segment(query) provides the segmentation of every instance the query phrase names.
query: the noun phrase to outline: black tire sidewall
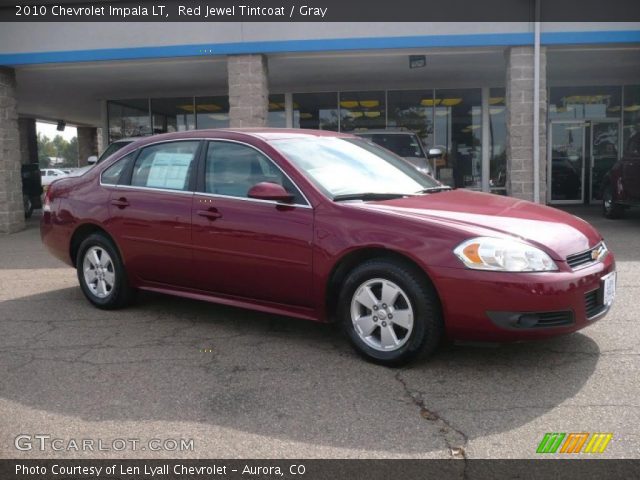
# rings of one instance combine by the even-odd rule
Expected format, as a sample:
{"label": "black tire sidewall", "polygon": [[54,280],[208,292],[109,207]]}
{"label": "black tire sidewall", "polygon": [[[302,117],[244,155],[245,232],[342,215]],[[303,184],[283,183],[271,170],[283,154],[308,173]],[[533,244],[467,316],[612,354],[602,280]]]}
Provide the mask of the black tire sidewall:
{"label": "black tire sidewall", "polygon": [[[122,307],[128,301],[129,286],[124,267],[119,254],[113,242],[105,236],[100,234],[92,234],[83,240],[78,249],[76,260],[76,267],[78,279],[83,293],[90,303],[99,308],[108,309],[113,309]],[[90,290],[85,281],[83,271],[83,265],[84,257],[87,251],[93,246],[98,246],[104,249],[108,253],[112,260],[114,267],[115,284],[111,294],[105,298],[96,297]]]}
{"label": "black tire sidewall", "polygon": [[[432,353],[439,343],[442,336],[442,323],[438,301],[432,286],[428,284],[417,274],[413,268],[392,260],[371,260],[356,268],[348,275],[342,286],[338,307],[338,313],[341,325],[345,333],[360,355],[372,362],[389,366],[400,366],[421,355]],[[390,352],[383,352],[375,349],[366,344],[359,336],[355,330],[351,317],[351,301],[356,290],[365,282],[375,278],[379,278],[391,281],[399,286],[407,295],[414,313],[414,325],[409,339],[400,349]]]}

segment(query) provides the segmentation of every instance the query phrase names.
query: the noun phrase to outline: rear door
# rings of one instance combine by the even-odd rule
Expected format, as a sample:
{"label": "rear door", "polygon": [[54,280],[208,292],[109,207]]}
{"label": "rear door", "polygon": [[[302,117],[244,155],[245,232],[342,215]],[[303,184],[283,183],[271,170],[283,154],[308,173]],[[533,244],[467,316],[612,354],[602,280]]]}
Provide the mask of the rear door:
{"label": "rear door", "polygon": [[191,206],[195,181],[195,166],[201,143],[199,140],[184,140],[159,143],[142,148],[122,182],[112,192],[110,202],[110,229],[115,235],[124,256],[128,271],[143,281],[161,285],[184,286],[188,284],[192,266],[191,241]]}
{"label": "rear door", "polygon": [[[274,162],[256,148],[246,144],[228,141],[211,141],[203,158],[200,183],[193,199],[193,211],[194,287],[214,293],[298,306],[311,306],[313,210],[299,190]],[[290,204],[248,198],[247,192],[254,185],[264,181],[279,183],[295,196],[294,202]]]}

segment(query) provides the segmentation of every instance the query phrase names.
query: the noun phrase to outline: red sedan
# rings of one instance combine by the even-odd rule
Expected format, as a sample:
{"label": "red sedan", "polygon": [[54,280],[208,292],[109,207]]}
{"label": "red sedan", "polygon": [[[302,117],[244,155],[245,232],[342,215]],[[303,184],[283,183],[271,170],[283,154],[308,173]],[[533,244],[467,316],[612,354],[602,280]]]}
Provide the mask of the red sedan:
{"label": "red sedan", "polygon": [[303,130],[247,129],[194,131],[149,137],[132,143],[81,176],[56,180],[47,192],[41,228],[42,240],[54,255],[76,268],[80,285],[87,299],[98,308],[113,309],[125,306],[136,290],[147,290],[319,321],[340,321],[357,351],[371,361],[394,366],[434,351],[442,337],[465,340],[510,341],[566,334],[585,327],[607,314],[615,294],[615,263],[600,234],[586,222],[561,211],[516,199],[465,190],[452,190],[415,170],[410,164],[365,139],[339,133]]}

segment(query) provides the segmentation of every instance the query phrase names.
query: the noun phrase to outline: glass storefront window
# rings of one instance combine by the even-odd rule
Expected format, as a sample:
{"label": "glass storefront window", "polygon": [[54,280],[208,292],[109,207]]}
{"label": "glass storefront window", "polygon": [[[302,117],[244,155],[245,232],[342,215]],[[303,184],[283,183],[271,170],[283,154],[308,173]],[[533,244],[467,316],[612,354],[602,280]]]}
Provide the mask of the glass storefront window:
{"label": "glass storefront window", "polygon": [[313,93],[293,94],[293,124],[294,128],[301,128],[339,131],[338,106],[338,95],[336,91],[330,93]]}
{"label": "glass storefront window", "polygon": [[385,129],[386,123],[386,118],[385,91],[375,91],[373,92],[341,92],[339,96],[340,100],[340,130],[345,132],[352,131],[358,131],[372,129]]}
{"label": "glass storefront window", "polygon": [[195,129],[195,121],[193,97],[184,97],[180,98],[163,98],[151,100],[151,107],[153,131],[154,134],[191,130]]}
{"label": "glass storefront window", "polygon": [[488,104],[489,106],[489,146],[490,177],[489,181],[491,193],[502,194],[506,194],[506,175],[507,171],[506,164],[506,115],[505,92],[505,88],[491,88]]}
{"label": "glass storefront window", "polygon": [[107,105],[108,115],[109,141],[112,142],[121,138],[145,136],[151,134],[151,125],[149,113],[149,99],[131,99],[129,100],[109,101]]}
{"label": "glass storefront window", "polygon": [[629,155],[628,149],[629,147],[629,139],[640,131],[640,85],[636,85],[632,86],[626,86],[624,87],[623,130],[623,155]]}
{"label": "glass storefront window", "polygon": [[207,97],[195,97],[196,111],[196,128],[201,129],[224,128],[229,127],[229,104],[227,96],[211,96]]}
{"label": "glass storefront window", "polygon": [[550,120],[565,120],[599,118],[613,117],[620,118],[621,94],[621,87],[597,87],[554,87],[550,88],[550,97],[548,113]]}
{"label": "glass storefront window", "polygon": [[285,94],[274,94],[269,96],[269,100],[267,124],[269,127],[273,127],[282,128],[286,127]]}
{"label": "glass storefront window", "polygon": [[427,90],[397,91],[389,91],[387,95],[388,120],[387,124],[387,128],[392,129],[407,129],[417,133],[426,149],[433,145],[433,132],[434,130],[433,119],[434,110],[433,105],[433,90]]}
{"label": "glass storefront window", "polygon": [[436,164],[438,177],[442,182],[451,186],[477,189],[481,189],[482,160],[482,138],[481,89],[458,89],[454,90],[436,90],[434,99],[435,117],[435,135],[434,140],[435,146],[442,148],[446,152],[443,158],[438,160]]}

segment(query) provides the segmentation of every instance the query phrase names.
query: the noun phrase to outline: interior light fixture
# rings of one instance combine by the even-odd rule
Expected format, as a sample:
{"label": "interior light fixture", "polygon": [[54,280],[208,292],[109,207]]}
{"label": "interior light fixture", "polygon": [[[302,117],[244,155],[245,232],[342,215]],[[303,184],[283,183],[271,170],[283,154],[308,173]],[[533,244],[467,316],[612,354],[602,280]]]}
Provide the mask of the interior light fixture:
{"label": "interior light fixture", "polygon": [[422,68],[426,67],[426,56],[424,55],[410,55],[409,58],[409,68],[411,69]]}
{"label": "interior light fixture", "polygon": [[66,126],[66,124],[63,120],[59,120],[57,124],[57,131],[64,131]]}

